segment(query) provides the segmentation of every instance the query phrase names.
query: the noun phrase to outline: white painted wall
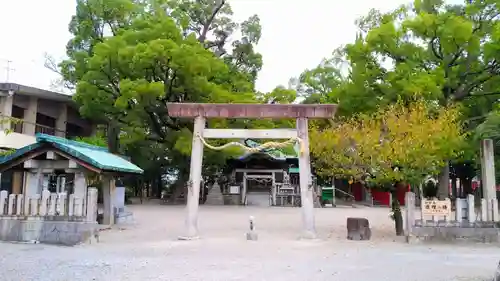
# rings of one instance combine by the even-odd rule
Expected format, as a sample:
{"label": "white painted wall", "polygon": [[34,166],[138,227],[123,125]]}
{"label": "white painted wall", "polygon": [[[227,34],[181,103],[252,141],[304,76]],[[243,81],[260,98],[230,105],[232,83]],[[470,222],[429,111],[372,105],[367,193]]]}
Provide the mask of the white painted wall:
{"label": "white painted wall", "polygon": [[2,130],[0,130],[0,147],[4,148],[17,149],[21,148],[28,145],[33,144],[37,141],[36,140],[35,136],[23,134],[12,132],[8,134],[7,134]]}

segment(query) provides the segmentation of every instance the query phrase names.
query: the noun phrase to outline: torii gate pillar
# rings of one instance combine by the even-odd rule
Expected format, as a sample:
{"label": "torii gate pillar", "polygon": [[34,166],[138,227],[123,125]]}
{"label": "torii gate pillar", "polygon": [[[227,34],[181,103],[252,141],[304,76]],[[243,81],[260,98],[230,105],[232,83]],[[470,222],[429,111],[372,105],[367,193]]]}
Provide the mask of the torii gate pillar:
{"label": "torii gate pillar", "polygon": [[[301,141],[301,152],[299,158],[299,168],[301,199],[302,205],[301,209],[303,225],[301,238],[308,239],[316,238],[313,197],[309,150],[308,125],[308,118],[328,119],[333,117],[336,110],[336,105],[332,104],[211,104],[181,103],[169,103],[167,106],[170,117],[195,118],[193,133],[192,150],[190,169],[190,182],[188,186],[188,194],[186,208],[187,215],[186,222],[186,234],[178,238],[182,240],[190,240],[198,238],[197,222],[199,205],[199,196],[202,172],[203,144],[201,138],[256,138],[279,139],[298,137]],[[249,130],[205,129],[205,122],[207,118],[233,118],[256,119],[269,118],[278,119],[291,118],[296,119],[296,130],[284,129],[260,130]]]}

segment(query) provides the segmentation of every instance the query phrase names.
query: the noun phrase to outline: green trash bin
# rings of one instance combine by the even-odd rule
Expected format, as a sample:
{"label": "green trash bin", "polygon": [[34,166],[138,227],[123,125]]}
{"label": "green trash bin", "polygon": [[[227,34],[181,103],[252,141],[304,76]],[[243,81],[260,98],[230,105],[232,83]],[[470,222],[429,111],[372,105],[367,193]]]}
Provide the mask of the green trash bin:
{"label": "green trash bin", "polygon": [[322,190],[321,197],[321,202],[322,200],[323,204],[328,203],[334,204],[334,188],[330,187],[323,187]]}

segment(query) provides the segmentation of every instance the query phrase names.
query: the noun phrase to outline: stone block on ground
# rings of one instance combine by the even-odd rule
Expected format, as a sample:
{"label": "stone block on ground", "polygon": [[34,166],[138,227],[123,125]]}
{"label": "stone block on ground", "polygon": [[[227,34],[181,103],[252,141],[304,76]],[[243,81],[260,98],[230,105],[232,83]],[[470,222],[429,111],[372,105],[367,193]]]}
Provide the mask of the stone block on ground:
{"label": "stone block on ground", "polygon": [[364,218],[347,218],[347,239],[350,240],[354,240],[358,241],[365,240],[370,240],[371,236],[371,230],[370,228],[368,219]]}
{"label": "stone block on ground", "polygon": [[250,241],[257,241],[258,239],[258,234],[254,231],[252,230],[246,233],[246,239]]}

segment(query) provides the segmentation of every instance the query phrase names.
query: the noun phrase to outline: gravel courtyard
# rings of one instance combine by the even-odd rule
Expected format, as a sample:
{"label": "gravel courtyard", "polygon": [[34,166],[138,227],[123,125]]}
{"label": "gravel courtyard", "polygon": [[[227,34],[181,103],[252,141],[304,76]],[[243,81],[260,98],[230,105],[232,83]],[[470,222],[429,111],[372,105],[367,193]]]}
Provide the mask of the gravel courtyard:
{"label": "gravel courtyard", "polygon": [[[73,247],[60,247],[44,245],[0,243],[0,280],[12,281],[39,280],[63,281],[84,280],[173,280],[227,281],[232,280],[295,280],[299,281],[344,280],[406,281],[471,280],[490,281],[500,257],[500,248],[482,244],[468,245],[407,245],[393,235],[393,225],[386,208],[332,208],[316,209],[316,222],[319,239],[314,241],[302,241],[297,239],[300,229],[301,220],[299,208],[270,208],[222,206],[218,207],[201,206],[199,226],[202,239],[194,241],[177,241],[176,237],[182,233],[184,221],[184,210],[182,206],[148,205],[131,205],[128,209],[134,212],[135,223],[122,227],[101,232],[100,243]],[[348,216],[369,218],[372,228],[373,236],[370,242],[347,241],[345,221]],[[244,235],[248,227],[248,218],[251,214],[255,219],[260,241],[246,241]]]}

